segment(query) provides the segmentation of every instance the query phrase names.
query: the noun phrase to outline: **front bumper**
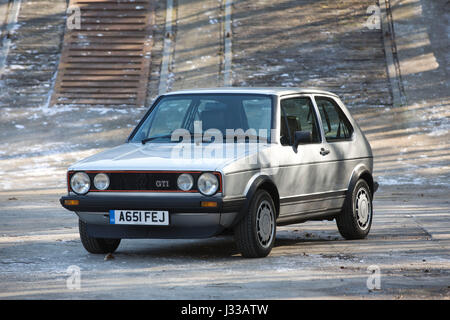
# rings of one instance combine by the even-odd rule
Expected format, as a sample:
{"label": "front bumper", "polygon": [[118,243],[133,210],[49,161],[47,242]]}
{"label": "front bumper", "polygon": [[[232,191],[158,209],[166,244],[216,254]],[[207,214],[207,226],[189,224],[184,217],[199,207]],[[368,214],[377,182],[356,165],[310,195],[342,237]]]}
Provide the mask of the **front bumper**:
{"label": "front bumper", "polygon": [[[220,194],[210,197],[199,194],[142,194],[109,194],[89,194],[84,196],[74,195],[63,196],[60,200],[62,206],[67,209],[76,213],[80,219],[88,224],[87,231],[90,236],[101,238],[201,238],[210,237],[218,234],[228,227],[232,226],[246,199],[225,200]],[[109,224],[109,210],[169,210],[170,226],[148,226],[114,225]],[[217,207],[201,207],[201,201],[217,201]],[[65,200],[79,200],[79,205],[65,205]]]}

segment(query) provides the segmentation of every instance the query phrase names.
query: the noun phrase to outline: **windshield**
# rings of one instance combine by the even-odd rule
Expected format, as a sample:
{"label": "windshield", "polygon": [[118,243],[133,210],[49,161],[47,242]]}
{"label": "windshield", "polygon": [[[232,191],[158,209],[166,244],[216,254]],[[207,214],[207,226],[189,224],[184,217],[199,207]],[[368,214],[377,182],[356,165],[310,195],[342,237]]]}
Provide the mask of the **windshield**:
{"label": "windshield", "polygon": [[262,95],[220,94],[187,94],[167,96],[160,99],[132,137],[130,142],[180,142],[179,133],[184,132],[184,136],[197,137],[201,135],[203,140],[212,141],[218,139],[224,139],[221,141],[239,141],[233,138],[227,140],[231,134],[237,135],[244,132],[246,137],[253,138],[260,142],[266,142],[270,140],[270,132],[272,120],[272,96]]}

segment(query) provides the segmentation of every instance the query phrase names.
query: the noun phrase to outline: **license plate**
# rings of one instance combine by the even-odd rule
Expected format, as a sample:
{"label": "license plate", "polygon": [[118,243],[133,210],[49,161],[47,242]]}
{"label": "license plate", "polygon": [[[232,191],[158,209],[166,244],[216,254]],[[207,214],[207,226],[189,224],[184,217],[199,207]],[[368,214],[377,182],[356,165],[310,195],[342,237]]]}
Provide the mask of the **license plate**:
{"label": "license plate", "polygon": [[169,225],[169,211],[146,211],[124,210],[110,210],[110,224],[140,225],[152,225],[165,226]]}

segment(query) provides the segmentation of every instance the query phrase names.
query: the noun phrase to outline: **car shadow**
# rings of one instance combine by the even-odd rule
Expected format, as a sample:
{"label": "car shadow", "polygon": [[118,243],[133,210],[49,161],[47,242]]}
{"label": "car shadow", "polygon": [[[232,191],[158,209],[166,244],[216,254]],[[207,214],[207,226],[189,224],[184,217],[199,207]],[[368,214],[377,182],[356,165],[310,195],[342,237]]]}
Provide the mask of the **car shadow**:
{"label": "car shadow", "polygon": [[[158,258],[165,258],[185,261],[186,258],[196,260],[215,260],[220,259],[227,260],[230,258],[244,259],[238,251],[234,241],[233,235],[222,235],[214,238],[189,240],[162,240],[158,239],[134,240],[123,240],[117,251],[112,255],[117,256],[144,258],[149,257]],[[313,235],[309,237],[287,237],[285,235],[276,237],[274,248],[281,248],[294,247],[303,244],[311,244],[329,242],[336,242],[336,239],[328,236],[320,235]]]}

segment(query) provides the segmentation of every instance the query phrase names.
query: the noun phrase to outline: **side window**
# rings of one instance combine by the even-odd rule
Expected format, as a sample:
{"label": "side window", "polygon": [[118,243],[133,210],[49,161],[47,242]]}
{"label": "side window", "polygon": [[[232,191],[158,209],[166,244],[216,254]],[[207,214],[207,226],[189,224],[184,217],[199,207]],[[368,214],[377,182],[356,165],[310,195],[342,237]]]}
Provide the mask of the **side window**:
{"label": "side window", "polygon": [[283,146],[293,145],[294,141],[294,135],[296,131],[307,131],[311,133],[312,143],[316,143],[320,142],[317,120],[311,99],[307,97],[300,97],[296,98],[285,99],[281,101],[281,116],[280,141]]}
{"label": "side window", "polygon": [[349,121],[339,106],[332,99],[323,97],[315,97],[316,101],[320,114],[325,134],[326,142],[340,141],[350,139],[353,132],[353,129]]}

